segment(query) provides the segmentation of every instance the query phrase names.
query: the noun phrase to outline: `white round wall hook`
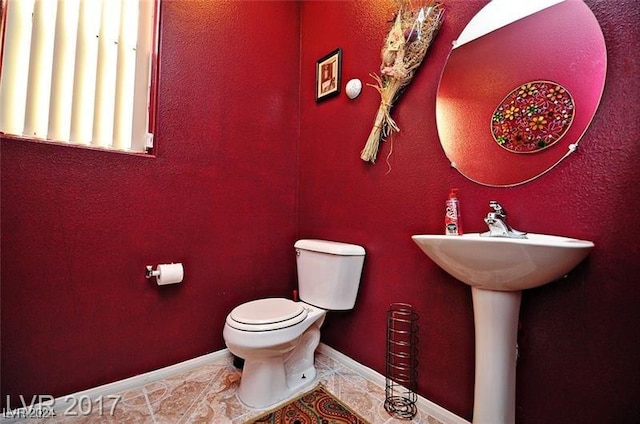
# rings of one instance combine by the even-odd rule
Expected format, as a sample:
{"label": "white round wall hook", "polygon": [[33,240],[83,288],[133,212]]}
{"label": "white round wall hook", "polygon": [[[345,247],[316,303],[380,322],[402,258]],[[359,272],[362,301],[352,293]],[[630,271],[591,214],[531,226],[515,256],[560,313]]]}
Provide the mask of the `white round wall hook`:
{"label": "white round wall hook", "polygon": [[361,93],[362,87],[362,82],[358,79],[350,79],[346,84],[345,89],[346,93],[350,100],[351,99],[355,99]]}

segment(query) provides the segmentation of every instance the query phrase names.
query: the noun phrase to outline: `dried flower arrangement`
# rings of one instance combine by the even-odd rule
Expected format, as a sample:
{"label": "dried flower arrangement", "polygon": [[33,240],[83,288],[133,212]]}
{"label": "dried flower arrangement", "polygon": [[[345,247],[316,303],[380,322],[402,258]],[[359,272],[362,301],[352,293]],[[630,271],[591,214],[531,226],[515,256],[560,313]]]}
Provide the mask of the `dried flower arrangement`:
{"label": "dried flower arrangement", "polygon": [[399,128],[391,116],[391,109],[413,77],[415,72],[422,62],[431,43],[438,31],[443,19],[444,8],[442,4],[431,1],[425,6],[418,9],[412,9],[410,0],[399,0],[399,6],[391,29],[388,34],[381,52],[381,76],[371,74],[376,81],[376,85],[368,84],[378,90],[381,96],[381,101],[372,130],[364,148],[361,153],[361,159],[375,164],[379,144],[394,132],[400,132]]}

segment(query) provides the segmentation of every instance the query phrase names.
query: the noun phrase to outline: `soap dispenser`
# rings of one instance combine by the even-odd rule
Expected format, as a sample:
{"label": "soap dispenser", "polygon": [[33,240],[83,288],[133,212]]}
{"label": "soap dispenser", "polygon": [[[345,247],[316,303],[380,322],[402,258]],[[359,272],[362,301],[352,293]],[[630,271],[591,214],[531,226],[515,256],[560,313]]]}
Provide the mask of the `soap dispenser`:
{"label": "soap dispenser", "polygon": [[459,201],[457,197],[458,188],[453,188],[450,192],[447,201],[446,199],[445,220],[445,235],[450,235],[454,236],[463,234],[461,223],[461,219],[460,206]]}

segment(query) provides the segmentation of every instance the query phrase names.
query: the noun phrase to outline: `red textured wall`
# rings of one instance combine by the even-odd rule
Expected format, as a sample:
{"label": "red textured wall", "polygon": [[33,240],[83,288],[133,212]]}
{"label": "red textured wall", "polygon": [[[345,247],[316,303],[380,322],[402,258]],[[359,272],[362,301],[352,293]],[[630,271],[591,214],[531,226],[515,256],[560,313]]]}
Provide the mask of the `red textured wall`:
{"label": "red textured wall", "polygon": [[[138,374],[224,348],[222,330],[226,314],[236,304],[260,296],[290,294],[296,280],[293,247],[296,236],[296,162],[298,123],[299,4],[292,2],[226,2],[166,0],[162,2],[161,57],[158,100],[157,157],[149,158],[2,139],[1,166],[2,294],[2,403],[8,393],[18,402],[18,395],[49,394],[59,396]],[[145,265],[176,261],[185,264],[185,279],[181,285],[159,287],[144,278]]]}
{"label": "red textured wall", "polygon": [[[383,145],[376,166],[362,162],[358,156],[369,133],[379,101],[376,91],[368,86],[354,102],[342,95],[316,105],[314,93],[315,61],[340,46],[343,50],[343,83],[354,76],[367,83],[379,66],[379,52],[395,2],[372,0],[329,2],[164,2],[157,159],[148,159],[2,140],[2,393],[65,394],[223,348],[222,325],[228,310],[245,299],[288,292],[295,284],[291,245],[296,236],[328,238],[362,244],[368,251],[356,309],[327,315],[322,341],[382,373],[384,368],[385,313],[390,302],[412,302],[420,316],[419,394],[470,420],[473,391],[473,321],[470,291],[432,264],[409,239],[412,234],[442,232],[444,199],[450,187],[459,187],[466,231],[483,231],[488,200],[498,199],[507,207],[513,226],[527,231],[566,235],[593,240],[597,245],[591,256],[564,280],[523,294],[517,388],[518,423],[633,422],[640,414],[636,399],[640,389],[640,339],[640,289],[634,284],[640,272],[637,181],[640,177],[639,106],[633,99],[640,90],[638,52],[640,20],[635,0],[587,2],[600,22],[608,48],[607,80],[601,106],[577,153],[538,181],[514,188],[488,188],[470,182],[450,168],[439,142],[435,125],[435,98],[438,80],[452,42],[485,0],[447,0],[446,20],[427,59],[393,113],[402,131],[393,140],[393,152],[386,163],[392,143]],[[185,284],[158,289],[142,278],[144,264],[176,260],[186,263]]]}
{"label": "red textured wall", "polygon": [[601,25],[608,51],[607,79],[601,105],[576,154],[545,176],[526,185],[510,188],[491,188],[471,183],[450,167],[438,140],[435,119],[435,99],[438,81],[453,40],[486,1],[448,0],[445,22],[422,67],[392,113],[402,131],[382,147],[375,166],[358,159],[372,126],[380,97],[372,87],[365,87],[361,96],[351,102],[345,95],[315,105],[313,91],[314,61],[339,46],[343,49],[343,81],[359,77],[365,84],[374,82],[368,75],[380,67],[379,53],[395,3],[371,0],[354,2],[304,2],[302,12],[302,56],[300,166],[300,234],[361,243],[367,250],[364,273],[355,311],[327,315],[322,338],[329,345],[384,374],[386,311],[390,302],[411,302],[420,316],[418,393],[469,420],[472,412],[474,357],[474,334],[470,290],[437,268],[410,240],[412,234],[443,232],[444,202],[450,187],[459,187],[464,224],[467,232],[484,231],[489,199],[499,200],[507,207],[513,227],[527,231],[571,236],[595,241],[595,251],[565,280],[523,293],[517,384],[517,423],[635,422],[640,414],[637,396],[640,391],[640,339],[640,289],[636,283],[640,270],[640,232],[636,217],[640,204],[637,182],[640,177],[640,107],[634,99],[640,92],[638,45],[640,17],[635,0],[616,2],[587,1]]}

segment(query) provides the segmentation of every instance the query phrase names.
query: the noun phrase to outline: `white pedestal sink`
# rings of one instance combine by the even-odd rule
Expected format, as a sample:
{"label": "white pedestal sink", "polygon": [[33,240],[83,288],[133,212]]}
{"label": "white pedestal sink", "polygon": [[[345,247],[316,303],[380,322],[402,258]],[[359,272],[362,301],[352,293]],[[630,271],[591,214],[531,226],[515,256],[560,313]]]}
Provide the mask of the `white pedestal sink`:
{"label": "white pedestal sink", "polygon": [[594,246],[592,242],[563,237],[529,233],[525,239],[494,237],[482,237],[478,232],[459,236],[429,235],[415,235],[411,237],[425,254],[453,277],[471,286],[473,303],[476,346],[473,424],[513,424],[515,420],[515,390],[517,327],[522,290],[540,286],[556,280],[564,276],[585,258]]}

